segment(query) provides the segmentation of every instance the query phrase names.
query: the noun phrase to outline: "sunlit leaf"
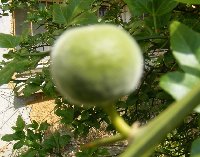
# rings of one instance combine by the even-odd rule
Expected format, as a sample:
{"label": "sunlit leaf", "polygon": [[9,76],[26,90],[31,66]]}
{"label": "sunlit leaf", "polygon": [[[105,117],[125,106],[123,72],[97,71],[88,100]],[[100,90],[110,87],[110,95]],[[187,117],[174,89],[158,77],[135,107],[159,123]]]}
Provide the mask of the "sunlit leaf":
{"label": "sunlit leaf", "polygon": [[172,95],[173,98],[177,100],[181,99],[182,97],[186,95],[197,82],[200,81],[200,78],[194,75],[188,74],[189,73],[176,72],[172,72],[163,76],[160,81],[160,86],[171,95]]}
{"label": "sunlit leaf", "polygon": [[172,23],[170,27],[171,47],[173,51],[173,54],[180,66],[185,72],[194,74],[200,76],[200,34],[194,31],[188,27],[183,24],[182,24],[179,22],[176,21]]}
{"label": "sunlit leaf", "polygon": [[[171,47],[173,51],[173,54],[175,58],[178,62],[180,66],[185,72],[175,72],[169,73],[163,76],[160,81],[160,86],[174,98],[174,99],[179,100],[185,96],[200,80],[200,34],[192,30],[188,27],[176,21],[172,23],[170,27]],[[200,106],[198,106],[195,110],[200,113]]]}
{"label": "sunlit leaf", "polygon": [[0,48],[13,48],[19,45],[20,41],[20,37],[18,36],[13,36],[9,34],[0,33]]}

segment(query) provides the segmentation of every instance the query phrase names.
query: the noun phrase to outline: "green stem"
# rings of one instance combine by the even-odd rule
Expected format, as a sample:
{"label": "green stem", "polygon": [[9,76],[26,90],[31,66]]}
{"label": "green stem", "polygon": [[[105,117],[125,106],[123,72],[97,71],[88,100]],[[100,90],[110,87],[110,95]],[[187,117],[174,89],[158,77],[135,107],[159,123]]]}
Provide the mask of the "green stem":
{"label": "green stem", "polygon": [[155,33],[158,33],[157,26],[156,17],[153,13],[153,19],[154,25]]}
{"label": "green stem", "polygon": [[97,139],[94,141],[86,144],[80,147],[83,149],[85,149],[94,147],[98,147],[106,145],[120,141],[125,139],[125,136],[124,136],[120,134],[116,134],[116,135],[110,137],[100,138],[102,139]]}
{"label": "green stem", "polygon": [[161,114],[151,121],[139,131],[138,136],[135,136],[133,141],[130,144],[124,153],[122,153],[120,157],[144,157],[149,156],[149,155],[155,146],[161,142],[166,136],[166,134],[173,130],[176,127],[183,121],[184,117],[191,113],[196,106],[200,104],[200,81],[183,99],[172,104],[171,105],[171,106],[161,113]]}
{"label": "green stem", "polygon": [[109,116],[111,123],[115,126],[116,130],[124,136],[127,137],[129,137],[130,131],[131,133],[131,128],[124,120],[117,112],[115,106],[111,104],[112,105],[107,105],[104,107],[103,108],[105,111]]}
{"label": "green stem", "polygon": [[152,9],[153,13],[152,13],[154,25],[155,32],[157,35],[158,32],[157,27],[157,23],[156,18],[154,5],[154,1],[152,0]]}

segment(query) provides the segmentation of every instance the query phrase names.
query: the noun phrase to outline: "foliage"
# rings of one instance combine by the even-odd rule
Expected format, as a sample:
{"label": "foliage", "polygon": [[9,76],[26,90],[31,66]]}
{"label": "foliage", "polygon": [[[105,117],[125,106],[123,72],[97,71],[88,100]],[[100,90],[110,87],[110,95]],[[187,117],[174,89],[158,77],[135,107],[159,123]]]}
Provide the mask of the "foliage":
{"label": "foliage", "polygon": [[14,130],[14,133],[5,135],[2,138],[2,140],[7,141],[15,141],[17,142],[13,145],[13,149],[19,149],[23,147],[24,146],[28,146],[28,150],[20,156],[27,157],[42,156],[46,156],[50,154],[56,154],[57,156],[61,156],[61,149],[65,146],[70,143],[71,137],[68,135],[60,135],[60,133],[56,132],[48,137],[49,138],[45,138],[45,131],[48,129],[49,125],[46,121],[39,124],[35,121],[34,121],[30,124],[26,125],[21,116],[18,116],[16,123],[16,126],[11,128]]}
{"label": "foliage", "polygon": [[[20,91],[27,97],[36,92],[42,91],[46,97],[54,98],[56,101],[55,113],[62,118],[60,121],[72,129],[75,137],[86,136],[89,132],[90,128],[99,128],[101,123],[105,122],[107,125],[107,130],[116,133],[106,114],[101,109],[96,107],[84,108],[74,106],[60,96],[53,83],[49,70],[50,66],[49,57],[50,50],[46,48],[51,47],[56,39],[64,30],[83,25],[98,23],[110,23],[119,25],[129,32],[138,42],[142,48],[145,59],[145,70],[139,86],[134,92],[116,102],[117,110],[127,123],[131,125],[134,121],[138,121],[143,125],[166,109],[173,101],[182,99],[196,84],[199,79],[200,49],[200,34],[200,8],[198,0],[162,0],[158,1],[154,0],[126,0],[122,1],[80,0],[70,0],[60,3],[51,3],[47,4],[34,0],[27,1],[17,0],[7,3],[7,0],[2,0],[0,16],[7,16],[8,12],[12,12],[17,10],[26,8],[27,14],[24,24],[32,23],[35,29],[32,34],[29,28],[24,29],[21,33],[14,36],[0,33],[0,47],[5,48],[10,48],[8,53],[4,55],[4,60],[0,62],[0,85],[10,82],[16,83],[15,91],[17,95]],[[4,136],[2,140],[9,141],[17,141],[13,148],[17,149],[25,145],[29,147],[28,153],[34,155],[40,153],[39,157],[49,153],[60,153],[59,148],[65,146],[70,141],[70,137],[56,133],[47,139],[44,139],[44,130],[39,130],[40,126],[36,121],[27,126],[19,116],[13,134]],[[193,140],[199,137],[199,113],[191,113],[184,121],[182,118],[182,124],[166,136],[168,137],[156,147],[153,156],[159,156],[163,155],[172,156],[187,156],[191,153],[192,156],[198,156],[199,152],[198,146],[199,144],[198,138],[192,145]],[[87,151],[77,152],[77,156],[103,155],[105,152],[98,149],[92,149]],[[125,20],[123,14],[125,5],[127,5],[132,15],[130,19]],[[58,144],[57,140],[62,138],[67,140]],[[41,66],[40,62],[45,60],[45,64]],[[26,73],[27,79],[21,79]],[[106,7],[106,12],[101,13]],[[38,33],[39,29],[43,30]]]}

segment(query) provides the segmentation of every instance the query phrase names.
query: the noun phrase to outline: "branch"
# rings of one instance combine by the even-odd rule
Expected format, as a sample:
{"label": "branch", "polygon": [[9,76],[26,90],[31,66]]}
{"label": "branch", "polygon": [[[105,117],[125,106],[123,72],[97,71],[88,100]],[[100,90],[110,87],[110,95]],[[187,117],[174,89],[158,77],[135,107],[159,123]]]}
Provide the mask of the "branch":
{"label": "branch", "polygon": [[132,141],[124,153],[122,153],[120,157],[145,157],[150,155],[154,147],[162,141],[166,136],[166,135],[180,124],[184,118],[186,116],[191,112],[192,112],[195,107],[200,104],[200,82],[198,82],[194,88],[181,100],[174,103],[164,111],[161,114],[151,121],[145,126],[140,129],[139,128],[138,134],[134,137],[134,141]]}
{"label": "branch", "polygon": [[19,55],[23,57],[24,56],[39,56],[46,55],[50,53],[50,51],[47,51],[43,52],[33,53],[27,54],[23,54]]}
{"label": "branch", "polygon": [[125,138],[126,137],[120,134],[116,134],[116,135],[110,137],[100,138],[102,139],[97,139],[94,141],[86,144],[80,147],[83,149],[87,149],[90,148],[103,146],[106,145],[120,141],[124,140]]}

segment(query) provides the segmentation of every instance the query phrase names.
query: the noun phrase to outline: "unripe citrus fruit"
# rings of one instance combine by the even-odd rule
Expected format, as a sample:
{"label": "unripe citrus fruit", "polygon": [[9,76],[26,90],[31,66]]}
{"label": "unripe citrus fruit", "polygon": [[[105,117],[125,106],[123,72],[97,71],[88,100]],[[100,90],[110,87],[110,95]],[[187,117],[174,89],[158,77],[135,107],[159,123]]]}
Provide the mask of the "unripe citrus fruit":
{"label": "unripe citrus fruit", "polygon": [[135,40],[126,32],[123,29],[113,25],[103,24],[98,24],[89,26],[79,27],[68,30],[61,35],[54,45],[51,56],[52,61],[52,65],[51,67],[53,78],[58,89],[61,94],[75,104],[94,105],[105,104],[130,93],[135,89],[141,76],[143,67],[143,59],[141,51]]}

